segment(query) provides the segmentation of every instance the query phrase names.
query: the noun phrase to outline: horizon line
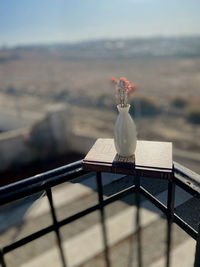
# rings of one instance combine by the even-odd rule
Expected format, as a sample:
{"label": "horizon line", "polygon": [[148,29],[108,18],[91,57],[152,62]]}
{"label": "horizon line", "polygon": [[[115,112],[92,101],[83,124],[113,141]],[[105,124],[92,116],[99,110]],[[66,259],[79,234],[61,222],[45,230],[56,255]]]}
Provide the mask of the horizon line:
{"label": "horizon line", "polygon": [[25,42],[21,43],[19,42],[15,44],[7,44],[4,42],[0,45],[0,49],[5,48],[3,49],[10,48],[16,48],[23,47],[34,46],[61,45],[74,45],[84,43],[92,42],[109,41],[120,41],[142,39],[146,40],[151,39],[157,39],[178,38],[196,38],[200,37],[200,33],[195,33],[197,34],[170,34],[172,35],[160,34],[152,35],[146,36],[148,35],[141,36],[127,37],[114,37],[112,38],[106,37],[92,38],[82,39],[74,41],[65,40],[53,41],[54,40],[50,41]]}

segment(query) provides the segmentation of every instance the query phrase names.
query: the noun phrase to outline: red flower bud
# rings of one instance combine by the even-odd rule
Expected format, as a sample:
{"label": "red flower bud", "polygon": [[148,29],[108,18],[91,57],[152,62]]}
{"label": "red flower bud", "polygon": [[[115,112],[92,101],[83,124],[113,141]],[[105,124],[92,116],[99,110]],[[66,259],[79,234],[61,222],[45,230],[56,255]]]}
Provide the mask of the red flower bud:
{"label": "red flower bud", "polygon": [[127,87],[131,85],[130,81],[126,80],[125,83],[126,88]]}
{"label": "red flower bud", "polygon": [[124,77],[120,77],[120,81],[122,81],[126,82],[128,80]]}
{"label": "red flower bud", "polygon": [[117,84],[118,81],[115,77],[111,77],[110,81],[115,84]]}
{"label": "red flower bud", "polygon": [[130,84],[127,88],[127,93],[128,93],[133,90],[133,86],[131,85]]}

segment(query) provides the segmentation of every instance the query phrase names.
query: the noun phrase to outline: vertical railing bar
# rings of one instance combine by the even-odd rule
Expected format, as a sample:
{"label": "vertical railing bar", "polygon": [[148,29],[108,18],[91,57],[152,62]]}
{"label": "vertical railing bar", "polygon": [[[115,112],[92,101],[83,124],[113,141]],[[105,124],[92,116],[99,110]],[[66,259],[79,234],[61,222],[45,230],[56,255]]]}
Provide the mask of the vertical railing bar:
{"label": "vertical railing bar", "polygon": [[0,252],[0,262],[2,267],[6,267],[6,264],[4,259],[4,255],[1,249]]}
{"label": "vertical railing bar", "polygon": [[103,192],[102,177],[101,172],[97,172],[96,174],[96,178],[98,191],[98,196],[100,209],[101,221],[103,237],[104,247],[104,251],[106,266],[109,267],[110,267],[109,249],[108,246],[107,234],[105,222],[104,206],[103,203]]}
{"label": "vertical railing bar", "polygon": [[195,258],[194,267],[199,267],[200,265],[200,223],[198,226],[198,234],[196,243],[196,247]]}
{"label": "vertical railing bar", "polygon": [[136,227],[137,245],[137,249],[138,263],[138,267],[142,267],[142,257],[141,236],[140,216],[140,177],[135,176],[135,185],[136,189],[135,198],[137,210],[136,211]]}
{"label": "vertical railing bar", "polygon": [[168,190],[167,207],[167,243],[166,260],[166,267],[170,267],[170,253],[171,249],[172,235],[172,226],[174,214],[174,210],[175,196],[175,183],[173,179],[168,181]]}
{"label": "vertical railing bar", "polygon": [[57,221],[55,210],[53,202],[52,193],[51,188],[47,188],[49,189],[46,189],[47,197],[49,201],[51,212],[52,217],[53,221],[53,224],[55,228],[55,230],[54,230],[56,234],[58,247],[59,248],[61,260],[63,267],[67,267],[66,260],[64,254],[63,248],[62,246],[62,242],[60,234],[60,232]]}

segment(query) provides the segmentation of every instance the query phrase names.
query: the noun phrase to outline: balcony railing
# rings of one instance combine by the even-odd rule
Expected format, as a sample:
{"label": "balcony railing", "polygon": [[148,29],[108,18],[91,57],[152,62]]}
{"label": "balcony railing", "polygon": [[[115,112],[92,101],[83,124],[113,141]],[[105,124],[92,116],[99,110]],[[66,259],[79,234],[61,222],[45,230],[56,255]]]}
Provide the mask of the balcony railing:
{"label": "balcony railing", "polygon": [[139,176],[134,180],[134,184],[110,196],[104,200],[103,195],[103,189],[101,172],[96,172],[96,178],[98,197],[98,203],[69,217],[59,220],[57,218],[52,196],[52,188],[57,185],[67,182],[73,181],[77,178],[88,173],[82,169],[81,160],[72,164],[52,170],[16,183],[0,188],[0,205],[8,204],[13,201],[18,200],[38,192],[45,191],[48,199],[53,223],[49,226],[42,229],[1,248],[0,253],[0,262],[3,267],[7,266],[4,255],[12,251],[49,233],[54,231],[57,238],[57,242],[63,267],[66,267],[67,265],[61,239],[60,228],[93,212],[99,210],[101,217],[102,234],[104,245],[104,253],[106,266],[111,266],[110,260],[107,234],[105,222],[104,210],[105,206],[130,194],[134,194],[137,209],[136,218],[137,229],[136,234],[138,243],[137,258],[138,266],[143,266],[142,259],[141,238],[140,211],[141,195],[144,195],[148,199],[160,210],[165,214],[167,219],[166,246],[166,266],[170,266],[172,227],[172,223],[176,223],[181,228],[196,241],[196,251],[194,261],[194,267],[200,266],[200,227],[198,231],[193,228],[186,222],[176,214],[174,207],[174,202],[176,193],[175,189],[176,185],[180,187],[185,191],[196,197],[200,197],[200,189],[197,182],[199,176],[177,163],[174,163],[173,174],[173,179],[168,181],[168,189],[167,205],[163,204],[159,199],[141,185]]}

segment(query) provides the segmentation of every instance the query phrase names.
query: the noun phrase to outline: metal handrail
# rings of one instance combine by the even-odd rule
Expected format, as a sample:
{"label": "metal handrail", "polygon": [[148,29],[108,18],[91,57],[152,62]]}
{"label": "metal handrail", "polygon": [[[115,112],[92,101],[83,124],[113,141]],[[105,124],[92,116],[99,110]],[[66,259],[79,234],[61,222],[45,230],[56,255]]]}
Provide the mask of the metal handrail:
{"label": "metal handrail", "polygon": [[174,178],[176,183],[186,191],[194,196],[199,197],[200,195],[200,175],[194,172],[180,164],[176,162],[174,162]]}
{"label": "metal handrail", "polygon": [[72,180],[87,173],[89,173],[83,170],[82,171],[81,162],[82,161],[77,161],[77,162],[46,172],[40,174],[8,185],[4,186],[0,188],[0,205],[2,205],[10,202],[30,195],[34,193],[36,193],[55,186],[62,183],[71,181]]}
{"label": "metal handrail", "polygon": [[[0,187],[0,206],[7,203],[24,197],[30,195],[30,193],[36,193],[45,189],[49,187],[53,187],[64,182],[68,182],[78,177],[88,173],[82,169],[82,159],[73,163],[51,170],[31,177],[8,185]],[[200,182],[200,175],[191,171],[180,164],[174,161],[174,176],[175,182],[187,192],[191,194],[196,196],[200,196],[200,184],[198,187],[198,179]]]}
{"label": "metal handrail", "polygon": [[[109,197],[105,201],[103,198],[103,189],[101,172],[96,173],[97,190],[99,198],[99,203],[60,221],[57,220],[53,201],[51,188],[62,183],[72,181],[77,178],[88,173],[81,168],[82,161],[78,161],[73,163],[14,183],[0,188],[0,205],[3,205],[13,201],[33,194],[38,192],[45,191],[49,201],[53,224],[6,246],[0,250],[0,263],[5,267],[6,265],[4,258],[5,254],[38,238],[45,235],[50,232],[55,231],[63,267],[66,266],[65,256],[63,252],[61,238],[59,228],[65,225],[79,219],[88,214],[97,210],[100,211],[105,253],[105,261],[107,266],[110,266],[109,255],[109,250],[107,242],[107,234],[105,224],[104,211],[104,207],[112,202],[120,199],[128,194],[135,193],[137,210],[136,218],[136,222],[138,226],[138,242],[141,242],[140,233],[140,195],[142,194],[161,210],[167,216],[167,235],[166,266],[170,266],[171,229],[172,222],[178,225],[193,238],[197,241],[195,263],[195,267],[200,266],[200,232],[198,232],[189,225],[174,212],[175,185],[177,185],[194,196],[200,197],[200,190],[198,182],[200,176],[181,165],[175,162],[173,170],[174,174],[172,180],[168,180],[168,192],[167,205],[165,205],[161,202],[152,194],[140,185],[140,181],[139,177],[135,177],[135,184]],[[138,262],[139,266],[142,266],[142,262],[141,247],[138,250]]]}

